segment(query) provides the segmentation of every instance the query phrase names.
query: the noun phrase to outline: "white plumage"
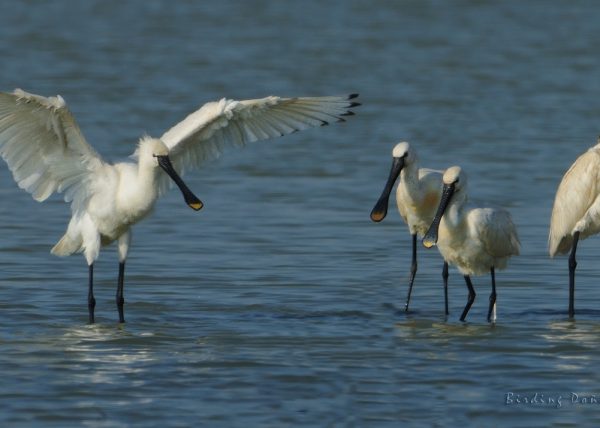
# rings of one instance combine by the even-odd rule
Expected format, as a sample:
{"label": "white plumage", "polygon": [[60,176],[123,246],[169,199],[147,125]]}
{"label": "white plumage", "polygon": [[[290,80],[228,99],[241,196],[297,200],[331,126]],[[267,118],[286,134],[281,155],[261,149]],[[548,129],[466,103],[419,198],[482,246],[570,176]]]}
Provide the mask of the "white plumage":
{"label": "white plumage", "polygon": [[119,262],[119,284],[116,295],[120,321],[123,322],[123,283],[124,265],[130,242],[130,227],[150,213],[158,196],[168,188],[171,182],[169,177],[177,184],[189,206],[198,211],[203,204],[185,185],[179,175],[219,156],[227,146],[241,146],[249,142],[281,136],[312,127],[325,125],[332,121],[344,121],[343,116],[354,114],[349,109],[360,104],[352,101],[357,95],[338,97],[281,98],[273,96],[255,100],[237,101],[224,99],[206,104],[169,130],[159,139],[145,137],[141,138],[133,157],[138,161],[107,164],[86,141],[62,97],[41,97],[18,89],[11,93],[0,93],[0,155],[6,162],[16,182],[38,201],[43,201],[55,192],[64,194],[65,201],[71,203],[72,217],[65,234],[52,250],[53,254],[64,256],[83,251],[89,267],[89,290],[88,301],[90,322],[94,322],[93,265],[102,246],[118,240]]}
{"label": "white plumage", "polygon": [[[343,116],[354,114],[349,109],[360,104],[350,101],[357,97],[356,93],[346,97],[283,98],[272,96],[260,99],[238,101],[225,99],[207,103],[163,134],[160,138],[168,148],[171,160],[176,169],[183,171],[196,167],[207,160],[217,158],[227,146],[242,146],[249,142],[282,136],[313,127],[327,125],[331,122],[345,121]],[[168,178],[163,177],[164,182],[168,182]]]}
{"label": "white plumage", "polygon": [[509,212],[501,209],[467,207],[467,178],[461,168],[456,166],[445,170],[443,177],[443,192],[438,210],[429,230],[422,241],[427,248],[437,245],[441,254],[448,263],[455,265],[464,276],[469,290],[469,298],[460,320],[464,320],[475,298],[475,293],[470,279],[470,275],[480,275],[490,272],[492,277],[492,291],[488,315],[488,321],[495,320],[496,293],[495,288],[495,269],[504,269],[510,257],[520,253],[520,244],[515,226]]}
{"label": "white plumage", "polygon": [[[390,193],[398,177],[401,177],[396,190],[396,201],[399,213],[406,224],[412,237],[412,250],[411,273],[409,281],[409,287],[405,310],[408,310],[414,280],[417,270],[417,236],[424,236],[432,222],[441,197],[442,187],[442,171],[423,168],[419,168],[417,153],[413,147],[407,142],[401,142],[396,144],[392,152],[393,161],[388,180],[380,197],[371,213],[371,219],[376,222],[382,221],[387,214]],[[445,310],[448,314],[447,283],[447,265],[445,262],[443,271],[445,298]]]}
{"label": "white plumage", "polygon": [[569,316],[574,317],[574,283],[576,263],[576,252],[578,240],[583,239],[600,232],[600,138],[598,144],[592,147],[575,161],[563,177],[557,189],[552,212],[548,243],[550,257],[560,254],[564,254],[570,251],[569,262]]}

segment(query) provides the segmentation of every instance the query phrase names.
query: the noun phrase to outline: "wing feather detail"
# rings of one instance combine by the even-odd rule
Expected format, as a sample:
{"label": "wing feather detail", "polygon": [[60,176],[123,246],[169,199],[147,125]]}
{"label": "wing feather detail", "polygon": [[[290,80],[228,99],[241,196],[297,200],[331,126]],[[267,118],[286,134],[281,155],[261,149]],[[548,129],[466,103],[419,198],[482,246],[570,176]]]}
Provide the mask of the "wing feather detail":
{"label": "wing feather detail", "polygon": [[19,187],[27,191],[38,201],[43,201],[55,192],[64,192],[66,202],[76,201],[82,204],[86,194],[83,190],[93,174],[103,163],[102,159],[86,141],[63,98],[59,96],[46,98],[17,89],[12,93],[0,93],[0,155],[6,163]]}
{"label": "wing feather detail", "polygon": [[226,99],[214,102],[209,102],[164,133],[161,139],[169,148],[171,160],[180,173],[196,168],[204,162],[219,157],[228,146],[240,147],[250,142],[278,137],[313,127],[325,125],[331,122],[344,121],[343,116],[354,114],[350,109],[361,104],[353,101],[357,94],[346,96],[283,98],[272,96],[260,99],[239,101]]}
{"label": "wing feather detail", "polygon": [[479,221],[472,221],[476,229],[476,233],[480,238],[483,243],[487,253],[496,258],[508,257],[520,254],[520,242],[518,236],[516,227],[509,212],[503,209],[479,208],[471,211],[470,215],[478,217]]}
{"label": "wing feather detail", "polygon": [[[580,156],[571,166],[563,177],[558,187],[553,205],[548,242],[549,253],[551,257],[557,254],[564,254],[570,250],[573,242],[573,233],[578,222],[589,220],[588,215],[594,218],[594,212],[590,212],[593,207],[597,206],[600,193],[598,186],[600,178],[600,150],[599,146],[594,146]],[[581,235],[582,239],[598,231],[590,227],[583,231]]]}

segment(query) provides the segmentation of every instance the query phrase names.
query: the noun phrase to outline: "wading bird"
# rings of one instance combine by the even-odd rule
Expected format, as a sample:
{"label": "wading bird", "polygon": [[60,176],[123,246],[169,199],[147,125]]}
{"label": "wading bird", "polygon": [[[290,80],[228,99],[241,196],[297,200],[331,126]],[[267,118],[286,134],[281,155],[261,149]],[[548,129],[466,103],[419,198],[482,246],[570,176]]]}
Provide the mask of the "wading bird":
{"label": "wading bird", "polygon": [[570,251],[568,262],[569,272],[569,302],[568,313],[571,319],[574,315],[575,272],[577,264],[576,259],[576,252],[579,239],[584,239],[600,232],[600,136],[596,145],[580,156],[576,160],[562,178],[557,190],[552,211],[548,245],[550,258],[558,254],[564,254]]}
{"label": "wading bird", "polygon": [[101,247],[117,241],[119,260],[119,271],[116,298],[120,322],[124,322],[123,299],[124,268],[131,238],[130,227],[150,213],[158,197],[169,188],[169,176],[180,189],[187,204],[196,211],[204,205],[188,188],[180,177],[184,170],[196,168],[203,162],[218,156],[226,146],[241,146],[248,142],[281,136],[312,127],[325,125],[332,121],[343,121],[343,116],[352,115],[351,108],[360,104],[352,101],[358,94],[341,97],[283,98],[272,96],[261,99],[240,101],[224,99],[206,104],[170,129],[159,138],[142,137],[132,157],[136,161],[111,164],[104,161],[86,141],[62,97],[42,97],[18,89],[11,93],[0,93],[0,155],[5,160],[18,186],[30,193],[36,201],[43,201],[55,192],[64,193],[64,200],[71,203],[72,216],[65,234],[51,250],[52,254],[65,256],[82,251],[88,264],[88,304],[89,322],[94,323],[93,267]]}
{"label": "wading bird", "polygon": [[491,275],[492,284],[487,321],[496,321],[496,300],[495,269],[504,269],[510,256],[519,255],[520,245],[515,226],[508,211],[502,209],[484,208],[467,208],[467,179],[460,167],[454,166],[445,171],[443,177],[443,189],[440,204],[433,221],[423,240],[423,245],[428,248],[437,245],[441,254],[448,263],[455,265],[464,276],[469,292],[468,300],[460,319],[463,322],[474,301],[476,294],[470,278],[471,275],[482,275],[489,271]]}
{"label": "wading bird", "polygon": [[[417,235],[424,236],[432,222],[441,197],[442,187],[442,172],[430,169],[418,167],[418,160],[416,152],[406,141],[396,144],[392,152],[393,161],[390,173],[383,191],[371,213],[371,219],[376,222],[382,221],[387,214],[389,199],[390,194],[397,179],[400,175],[400,180],[396,192],[396,200],[399,212],[402,218],[408,226],[412,239],[412,256],[408,295],[404,309],[408,311],[413,285],[417,269]],[[448,265],[445,261],[442,274],[444,283],[445,312],[448,316]]]}

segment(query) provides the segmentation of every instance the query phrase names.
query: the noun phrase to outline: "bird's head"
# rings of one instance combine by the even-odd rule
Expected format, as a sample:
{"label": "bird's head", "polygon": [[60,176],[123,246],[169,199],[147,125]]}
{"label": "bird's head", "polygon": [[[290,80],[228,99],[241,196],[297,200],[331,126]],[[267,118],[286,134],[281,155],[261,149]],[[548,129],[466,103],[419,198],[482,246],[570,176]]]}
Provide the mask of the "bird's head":
{"label": "bird's head", "polygon": [[467,178],[465,172],[458,166],[454,166],[449,168],[444,172],[442,180],[444,187],[449,186],[453,187],[455,193],[462,190],[465,190],[467,182]]}
{"label": "bird's head", "polygon": [[400,142],[394,146],[392,153],[393,158],[403,159],[403,165],[405,166],[414,163],[417,159],[415,150],[411,148],[410,144],[407,142]]}
{"label": "bird's head", "polygon": [[154,168],[159,167],[170,176],[170,177],[180,189],[187,204],[194,210],[199,210],[203,207],[203,203],[194,195],[181,178],[173,165],[169,156],[169,149],[164,142],[159,139],[145,137],[140,140],[140,142],[135,154],[141,167],[143,165],[148,165]]}
{"label": "bird's head", "polygon": [[143,137],[140,141],[137,149],[134,155],[138,160],[140,164],[148,165],[154,167],[160,166],[158,162],[158,156],[169,156],[169,148],[159,139],[148,137]]}

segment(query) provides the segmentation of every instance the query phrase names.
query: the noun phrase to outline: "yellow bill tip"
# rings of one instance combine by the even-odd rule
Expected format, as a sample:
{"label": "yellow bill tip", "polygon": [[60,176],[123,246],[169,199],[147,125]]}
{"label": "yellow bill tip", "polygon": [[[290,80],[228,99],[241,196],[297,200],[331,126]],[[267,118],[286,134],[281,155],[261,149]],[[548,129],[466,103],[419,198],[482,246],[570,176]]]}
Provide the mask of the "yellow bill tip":
{"label": "yellow bill tip", "polygon": [[197,211],[201,209],[203,206],[202,202],[198,201],[198,202],[189,203],[189,206],[193,209]]}
{"label": "yellow bill tip", "polygon": [[384,212],[383,212],[377,211],[379,212],[372,212],[370,218],[371,216],[371,220],[375,222],[379,222],[382,221],[385,217],[385,216]]}
{"label": "yellow bill tip", "polygon": [[427,240],[423,240],[423,246],[427,248],[430,248],[436,245],[436,243],[434,241],[426,239]]}

